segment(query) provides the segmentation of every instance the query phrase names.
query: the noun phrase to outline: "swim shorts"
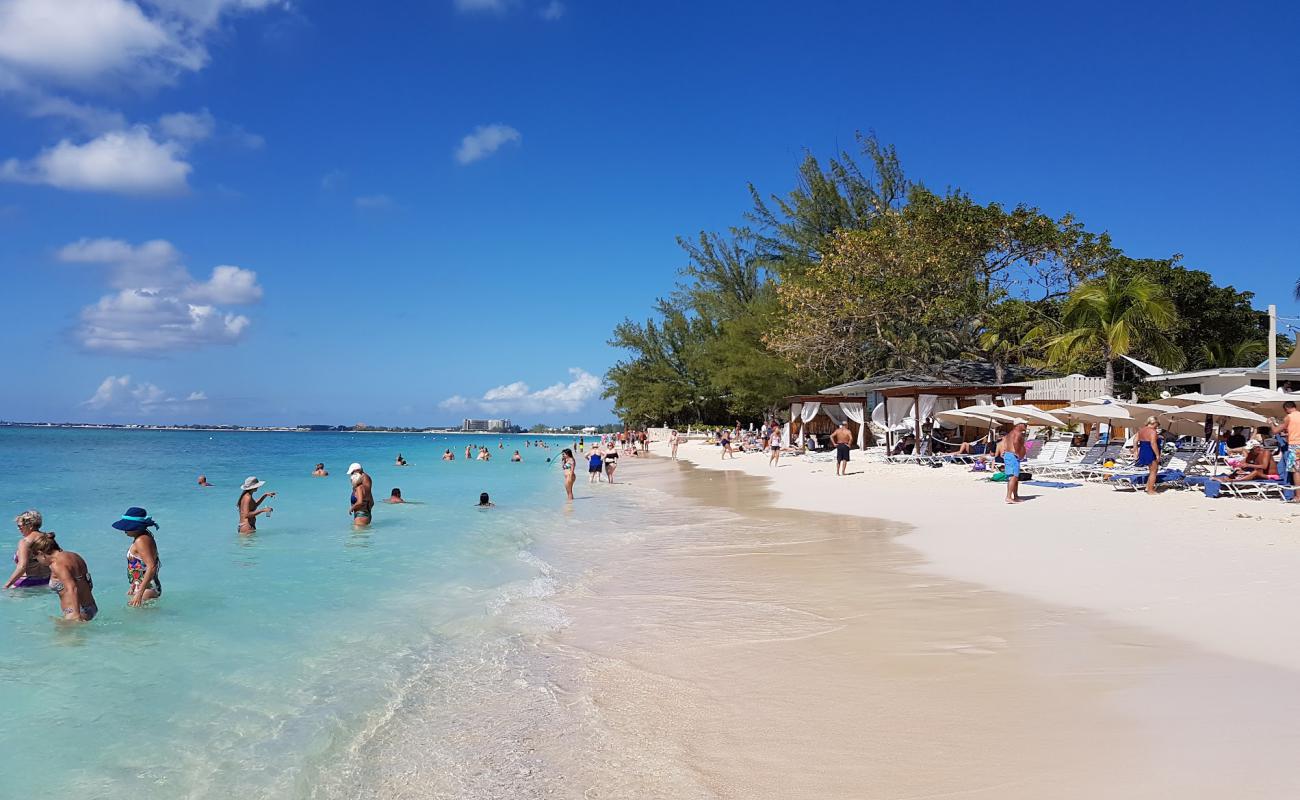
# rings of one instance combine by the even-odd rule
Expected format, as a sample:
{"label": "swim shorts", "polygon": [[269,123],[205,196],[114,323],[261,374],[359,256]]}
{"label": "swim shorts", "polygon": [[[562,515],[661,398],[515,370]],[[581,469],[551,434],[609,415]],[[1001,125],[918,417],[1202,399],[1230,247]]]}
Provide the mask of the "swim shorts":
{"label": "swim shorts", "polygon": [[843,461],[845,462],[850,461],[850,446],[846,444],[836,444],[836,455],[837,461]]}
{"label": "swim shorts", "polygon": [[1004,465],[1003,472],[1008,477],[1019,477],[1020,473],[1020,460],[1018,456],[1012,453],[1008,452],[1003,454],[1003,461]]}

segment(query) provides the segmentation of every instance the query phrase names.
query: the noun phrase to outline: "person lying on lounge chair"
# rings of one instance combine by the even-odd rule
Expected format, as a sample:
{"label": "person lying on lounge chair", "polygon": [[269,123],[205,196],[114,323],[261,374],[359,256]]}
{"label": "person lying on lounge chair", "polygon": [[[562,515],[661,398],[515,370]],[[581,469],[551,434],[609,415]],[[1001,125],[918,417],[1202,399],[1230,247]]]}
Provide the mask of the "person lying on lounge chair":
{"label": "person lying on lounge chair", "polygon": [[1245,459],[1230,476],[1220,479],[1221,482],[1238,482],[1243,481],[1266,480],[1269,476],[1277,474],[1277,465],[1272,453],[1268,448],[1257,446],[1250,449]]}

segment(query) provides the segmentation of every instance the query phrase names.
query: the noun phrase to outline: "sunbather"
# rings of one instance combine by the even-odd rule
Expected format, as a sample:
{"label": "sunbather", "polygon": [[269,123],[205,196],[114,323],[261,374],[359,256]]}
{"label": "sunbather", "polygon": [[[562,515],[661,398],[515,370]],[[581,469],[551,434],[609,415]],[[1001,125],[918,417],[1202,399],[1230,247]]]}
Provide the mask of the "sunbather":
{"label": "sunbather", "polygon": [[1245,460],[1239,465],[1230,476],[1218,479],[1222,482],[1232,482],[1264,480],[1277,473],[1277,466],[1275,458],[1269,449],[1262,447],[1254,447],[1248,453]]}

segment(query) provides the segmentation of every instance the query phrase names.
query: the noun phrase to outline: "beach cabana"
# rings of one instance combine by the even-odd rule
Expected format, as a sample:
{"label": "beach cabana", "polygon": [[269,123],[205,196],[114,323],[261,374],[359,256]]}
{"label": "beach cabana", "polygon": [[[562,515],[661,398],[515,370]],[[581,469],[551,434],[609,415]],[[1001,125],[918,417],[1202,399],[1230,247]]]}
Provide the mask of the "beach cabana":
{"label": "beach cabana", "polygon": [[846,423],[854,435],[859,448],[875,443],[866,418],[869,399],[865,396],[844,395],[840,396],[830,396],[820,394],[788,397],[784,401],[789,410],[789,442],[802,446],[806,435],[829,435],[841,422]]}

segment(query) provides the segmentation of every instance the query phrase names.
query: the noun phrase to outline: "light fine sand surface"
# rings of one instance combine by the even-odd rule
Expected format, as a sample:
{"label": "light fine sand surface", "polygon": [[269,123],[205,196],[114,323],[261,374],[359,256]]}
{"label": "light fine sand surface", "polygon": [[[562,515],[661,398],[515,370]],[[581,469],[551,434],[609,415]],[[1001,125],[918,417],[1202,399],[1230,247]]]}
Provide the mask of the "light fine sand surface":
{"label": "light fine sand surface", "polygon": [[627,749],[654,756],[628,759],[627,776],[588,797],[860,798],[1283,798],[1300,796],[1300,648],[1297,644],[1300,519],[1287,506],[1168,493],[1154,498],[1093,485],[1065,489],[1025,488],[1033,500],[1014,507],[1001,502],[1003,489],[961,469],[853,463],[848,477],[834,476],[834,464],[787,457],[775,469],[758,453],[722,461],[716,448],[694,443],[681,447],[681,459],[626,459],[621,474],[632,486],[592,489],[627,492],[627,514],[612,522],[600,546],[609,550],[577,588],[558,599],[572,622],[551,644],[585,666],[597,711]]}

